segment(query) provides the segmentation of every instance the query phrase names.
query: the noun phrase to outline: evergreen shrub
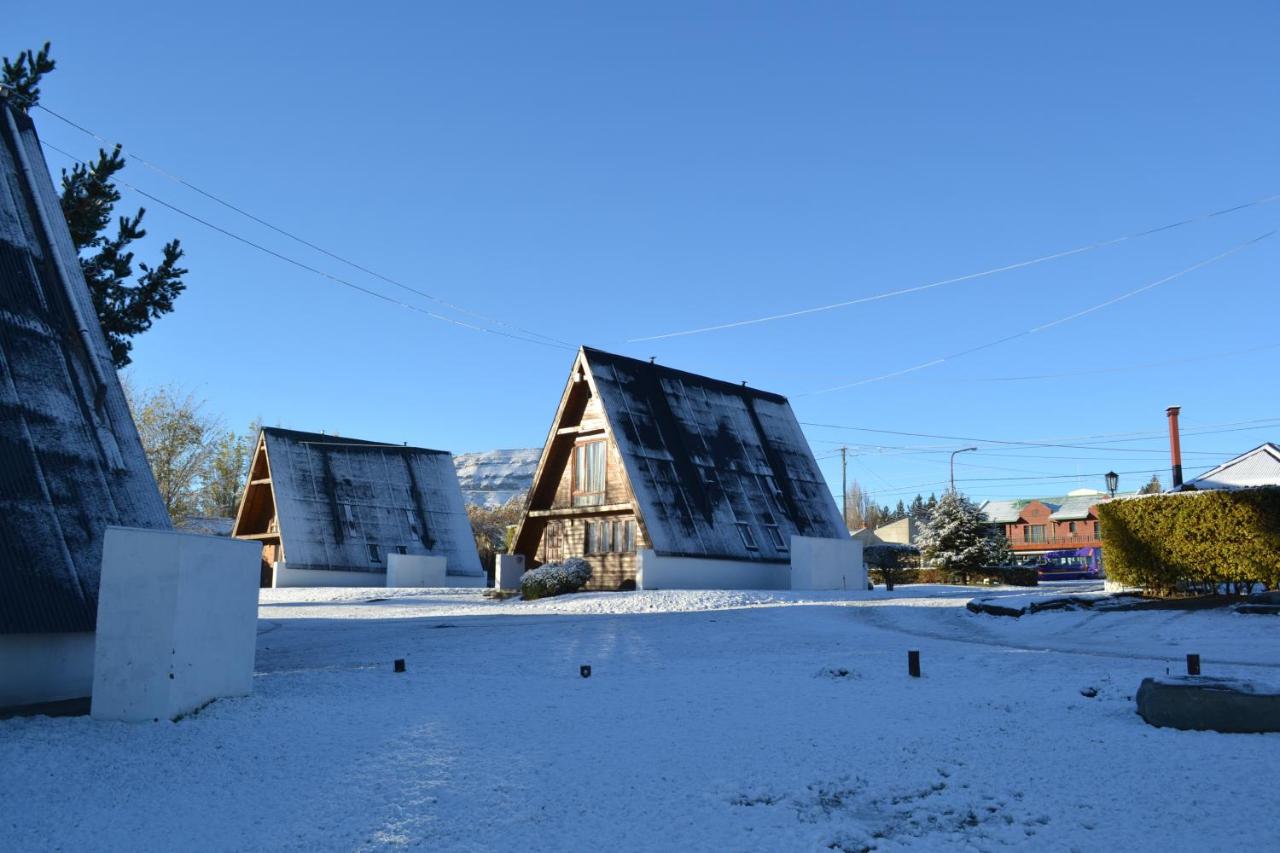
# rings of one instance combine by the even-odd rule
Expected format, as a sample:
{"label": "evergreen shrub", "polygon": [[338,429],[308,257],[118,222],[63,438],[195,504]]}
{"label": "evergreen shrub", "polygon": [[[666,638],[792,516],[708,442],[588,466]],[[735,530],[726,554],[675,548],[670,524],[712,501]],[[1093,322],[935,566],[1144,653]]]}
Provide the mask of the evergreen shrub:
{"label": "evergreen shrub", "polygon": [[579,591],[592,577],[591,565],[581,558],[572,557],[567,559],[561,564],[550,564],[525,572],[521,580],[521,594],[524,600],[532,600]]}
{"label": "evergreen shrub", "polygon": [[1225,586],[1238,593],[1247,593],[1260,583],[1273,590],[1280,586],[1280,487],[1263,487],[1234,491],[1195,491],[1143,496],[1104,503],[1098,506],[1107,578],[1165,596],[1183,592],[1216,593]]}

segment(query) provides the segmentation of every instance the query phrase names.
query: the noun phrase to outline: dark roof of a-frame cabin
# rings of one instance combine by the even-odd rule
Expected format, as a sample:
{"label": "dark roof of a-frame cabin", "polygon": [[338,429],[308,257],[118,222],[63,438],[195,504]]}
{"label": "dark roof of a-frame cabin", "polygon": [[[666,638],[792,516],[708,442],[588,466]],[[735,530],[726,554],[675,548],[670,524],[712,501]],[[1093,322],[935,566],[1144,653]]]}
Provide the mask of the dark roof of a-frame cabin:
{"label": "dark roof of a-frame cabin", "polygon": [[108,525],[168,529],[169,521],[123,396],[32,122],[0,97],[0,634],[86,632],[95,627],[103,537]]}
{"label": "dark roof of a-frame cabin", "polygon": [[404,546],[408,553],[446,556],[449,575],[483,575],[451,452],[273,427],[263,429],[286,564],[295,569],[384,572],[386,553],[378,564],[370,561],[365,546],[374,543],[384,548]]}
{"label": "dark roof of a-frame cabin", "polygon": [[[842,538],[848,535],[832,496],[787,399],[781,395],[587,347],[581,349],[623,463],[652,547],[659,553],[757,561],[786,561],[790,552],[773,544],[768,528],[773,523],[787,547],[792,534],[824,538]],[[749,548],[737,526],[746,524],[757,548]]]}

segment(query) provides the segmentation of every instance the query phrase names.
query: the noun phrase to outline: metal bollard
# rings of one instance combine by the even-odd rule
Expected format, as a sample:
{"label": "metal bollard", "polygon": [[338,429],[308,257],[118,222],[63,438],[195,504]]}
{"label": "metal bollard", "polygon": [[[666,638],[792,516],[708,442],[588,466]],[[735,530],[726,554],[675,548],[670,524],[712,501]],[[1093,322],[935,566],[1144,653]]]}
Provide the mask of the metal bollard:
{"label": "metal bollard", "polygon": [[583,679],[591,677],[592,669],[590,665],[580,665],[580,674]]}
{"label": "metal bollard", "polygon": [[395,673],[404,673],[406,670],[406,664],[405,659],[395,659],[394,661],[393,668]]}
{"label": "metal bollard", "polygon": [[1186,658],[1187,674],[1194,676],[1199,676],[1201,671],[1200,662],[1200,656],[1197,654],[1187,654]]}
{"label": "metal bollard", "polygon": [[909,676],[918,678],[921,677],[920,654],[919,650],[908,650],[908,664]]}

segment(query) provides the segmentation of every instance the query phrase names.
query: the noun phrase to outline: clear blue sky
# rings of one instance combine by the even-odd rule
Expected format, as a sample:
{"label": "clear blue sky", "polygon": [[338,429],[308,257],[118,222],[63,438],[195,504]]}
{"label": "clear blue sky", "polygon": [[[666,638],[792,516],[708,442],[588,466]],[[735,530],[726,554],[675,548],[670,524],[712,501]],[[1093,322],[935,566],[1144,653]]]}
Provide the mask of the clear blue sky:
{"label": "clear blue sky", "polygon": [[[526,328],[791,395],[801,421],[1018,441],[1129,432],[1150,437],[1088,450],[993,447],[960,458],[960,487],[977,498],[1060,493],[1102,483],[1097,473],[1114,467],[1131,488],[1165,466],[1164,407],[1180,403],[1186,428],[1280,417],[1275,331],[1279,237],[1074,321],[893,378],[821,395],[808,392],[910,368],[1069,315],[1214,256],[1280,224],[1279,202],[1021,270],[808,316],[692,336],[628,344],[637,337],[779,313],[936,281],[1125,235],[1279,192],[1280,7],[1273,3],[785,3],[501,4],[220,3],[173,7],[48,2],[6,10],[4,54],[51,39],[59,66],[44,86],[44,103],[188,180],[326,248],[443,299]],[[346,290],[147,203],[152,240],[181,236],[191,273],[177,309],[136,342],[133,380],[144,387],[173,382],[195,391],[236,427],[259,415],[268,423],[463,451],[542,444],[573,353],[465,330]],[[885,504],[938,489],[947,473],[944,449],[968,442],[813,428],[808,435],[838,490],[840,441],[855,445],[849,471]],[[351,281],[432,308],[432,304],[310,251],[133,163],[124,179],[219,225]],[[1185,437],[1190,471],[1280,435],[1270,426]],[[83,157],[95,151],[94,141],[37,111],[42,137]],[[992,379],[1080,371],[1077,377],[996,382]],[[1192,358],[1202,360],[1112,372],[1106,369]],[[870,453],[868,443],[913,449]]]}

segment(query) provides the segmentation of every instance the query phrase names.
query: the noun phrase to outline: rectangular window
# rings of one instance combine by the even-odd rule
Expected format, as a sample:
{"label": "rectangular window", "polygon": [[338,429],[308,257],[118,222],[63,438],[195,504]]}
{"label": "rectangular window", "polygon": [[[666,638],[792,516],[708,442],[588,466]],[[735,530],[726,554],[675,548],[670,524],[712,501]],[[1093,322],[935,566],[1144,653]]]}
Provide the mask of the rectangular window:
{"label": "rectangular window", "polygon": [[625,552],[630,553],[634,553],[637,549],[637,524],[634,520],[630,520],[625,523]]}
{"label": "rectangular window", "polygon": [[406,546],[402,545],[398,545],[394,547],[394,549],[396,554],[403,555],[407,555],[407,550]]}
{"label": "rectangular window", "polygon": [[576,445],[574,449],[572,504],[576,506],[591,506],[603,504],[605,495],[606,441],[594,441]]}
{"label": "rectangular window", "polygon": [[1073,521],[1074,522],[1069,522],[1069,533],[1073,535],[1077,533],[1077,523]]}
{"label": "rectangular window", "polygon": [[776,549],[782,551],[789,550],[787,545],[777,525],[775,524],[765,525],[765,529],[768,534],[771,541]]}
{"label": "rectangular window", "polygon": [[758,550],[758,546],[749,525],[742,522],[737,522],[736,526],[745,547],[750,550]]}
{"label": "rectangular window", "polygon": [[375,563],[381,563],[382,559],[380,549],[378,545],[373,543],[366,543],[367,550],[370,562]]}
{"label": "rectangular window", "polygon": [[1100,539],[1101,535],[1100,530],[1100,522],[1093,522],[1093,531],[1094,537]]}
{"label": "rectangular window", "polygon": [[1034,543],[1044,543],[1046,539],[1045,525],[1028,525],[1025,531],[1025,536],[1024,541]]}

